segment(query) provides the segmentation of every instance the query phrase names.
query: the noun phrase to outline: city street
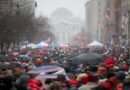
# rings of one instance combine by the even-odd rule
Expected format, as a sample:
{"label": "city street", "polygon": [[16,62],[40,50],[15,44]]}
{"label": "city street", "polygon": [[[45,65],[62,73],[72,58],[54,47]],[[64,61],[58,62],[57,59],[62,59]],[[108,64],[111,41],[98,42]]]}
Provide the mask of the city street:
{"label": "city street", "polygon": [[130,32],[130,24],[129,20],[130,12],[130,0],[65,0],[0,0],[0,65],[0,90],[130,90]]}

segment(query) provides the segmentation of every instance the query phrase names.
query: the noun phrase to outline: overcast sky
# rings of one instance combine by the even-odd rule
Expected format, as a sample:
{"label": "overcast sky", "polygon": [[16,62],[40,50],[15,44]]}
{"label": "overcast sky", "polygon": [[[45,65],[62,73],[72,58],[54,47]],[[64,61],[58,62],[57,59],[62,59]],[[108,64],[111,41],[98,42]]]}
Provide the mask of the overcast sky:
{"label": "overcast sky", "polygon": [[37,8],[36,9],[36,16],[43,15],[49,17],[52,13],[52,12],[61,7],[64,7],[70,10],[74,15],[83,19],[85,18],[85,3],[89,0],[36,0],[38,4]]}

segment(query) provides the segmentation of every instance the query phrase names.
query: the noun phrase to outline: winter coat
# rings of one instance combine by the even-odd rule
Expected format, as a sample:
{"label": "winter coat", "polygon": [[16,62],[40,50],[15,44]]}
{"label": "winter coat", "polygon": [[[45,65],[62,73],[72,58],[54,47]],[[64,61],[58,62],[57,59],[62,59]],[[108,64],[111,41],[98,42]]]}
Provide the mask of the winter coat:
{"label": "winter coat", "polygon": [[90,90],[98,86],[98,84],[90,82],[89,82],[85,85],[81,85],[83,86],[79,87],[79,90]]}

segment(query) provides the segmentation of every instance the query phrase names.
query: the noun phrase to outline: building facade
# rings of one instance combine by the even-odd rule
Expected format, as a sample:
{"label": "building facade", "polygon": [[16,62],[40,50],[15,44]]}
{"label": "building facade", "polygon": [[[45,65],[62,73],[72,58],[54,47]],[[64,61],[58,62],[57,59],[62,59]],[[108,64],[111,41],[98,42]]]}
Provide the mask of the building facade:
{"label": "building facade", "polygon": [[88,38],[89,42],[93,42],[91,41],[96,40],[101,41],[102,39],[101,30],[102,32],[103,27],[103,23],[104,19],[103,15],[105,14],[103,14],[104,8],[104,3],[106,3],[102,0],[103,1],[99,0],[91,0],[87,2],[85,6],[86,6],[86,30],[88,34]]}
{"label": "building facade", "polygon": [[10,14],[8,15],[15,14],[16,7],[15,6],[15,0],[0,0],[0,17],[4,16]]}
{"label": "building facade", "polygon": [[[103,8],[105,9],[100,12],[101,16],[102,14],[102,12],[104,13],[102,17],[104,18],[104,20],[96,16],[98,15],[100,16],[98,13],[99,13],[100,9],[98,8],[100,4],[100,3],[99,4],[98,1],[99,0],[91,0],[86,3],[86,29],[88,32],[88,36],[90,39],[91,40],[92,40],[97,36],[93,33],[99,34],[96,32],[97,26],[96,28],[97,24],[97,23],[96,23],[94,22],[98,22],[96,21],[101,22],[99,21],[98,20],[97,17],[98,18],[100,19],[99,20],[103,20],[102,25],[103,23],[103,29],[101,29],[101,41],[106,44],[110,46],[110,45],[119,46],[130,45],[130,17],[129,19],[130,15],[130,0],[101,0],[99,1],[103,1],[105,2],[104,4],[106,6],[103,6],[103,4],[102,5],[102,9]],[[101,4],[102,3],[104,2],[101,2]],[[98,4],[97,6],[97,2],[98,3]],[[98,24],[101,24],[99,23]]]}
{"label": "building facade", "polygon": [[13,15],[19,13],[17,12],[22,13],[29,13],[33,15],[34,15],[35,11],[35,8],[36,4],[35,0],[0,0],[0,18],[2,16],[9,15]]}
{"label": "building facade", "polygon": [[60,8],[56,10],[52,13],[51,18],[52,31],[56,37],[56,38],[59,44],[60,43],[70,44],[74,43],[73,37],[77,35],[77,34],[81,32],[83,26],[81,25],[83,25],[81,20],[75,17],[74,16],[72,13],[72,12],[65,8]]}
{"label": "building facade", "polygon": [[122,39],[124,42],[125,44],[126,42],[127,47],[130,43],[130,17],[129,19],[130,15],[130,0],[122,0],[121,3],[121,12],[122,10],[121,15],[121,25],[122,35]]}
{"label": "building facade", "polygon": [[36,3],[35,0],[18,0],[16,1],[17,5],[17,9],[18,13],[23,14],[30,14],[34,16],[35,12]]}
{"label": "building facade", "polygon": [[104,6],[105,4],[104,11],[104,28],[102,32],[103,32],[102,37],[103,37],[102,40],[104,44],[110,45],[114,43],[115,39],[113,39],[113,37],[115,33],[115,0],[104,0],[105,2]]}

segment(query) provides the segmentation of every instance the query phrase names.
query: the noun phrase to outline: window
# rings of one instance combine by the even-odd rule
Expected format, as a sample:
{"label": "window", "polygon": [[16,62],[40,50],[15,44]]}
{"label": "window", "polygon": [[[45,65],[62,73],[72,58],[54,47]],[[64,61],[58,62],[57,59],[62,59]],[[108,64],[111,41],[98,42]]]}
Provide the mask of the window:
{"label": "window", "polygon": [[110,0],[106,0],[106,13],[109,17],[110,15]]}
{"label": "window", "polygon": [[98,2],[98,6],[101,6],[101,4],[100,0]]}
{"label": "window", "polygon": [[106,8],[110,8],[110,0],[106,0]]}
{"label": "window", "polygon": [[98,15],[98,18],[102,17],[101,16],[100,12]]}
{"label": "window", "polygon": [[99,6],[98,10],[99,14],[101,12],[101,8]]}

